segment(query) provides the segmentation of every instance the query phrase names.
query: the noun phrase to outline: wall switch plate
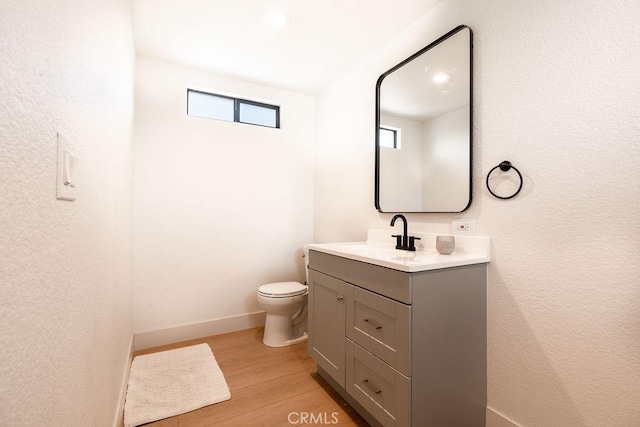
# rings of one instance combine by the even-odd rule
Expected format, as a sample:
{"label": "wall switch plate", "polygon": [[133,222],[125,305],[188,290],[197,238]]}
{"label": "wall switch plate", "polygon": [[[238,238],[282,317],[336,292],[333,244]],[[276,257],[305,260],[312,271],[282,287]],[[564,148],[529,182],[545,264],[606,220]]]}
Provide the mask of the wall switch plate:
{"label": "wall switch plate", "polygon": [[68,141],[59,132],[57,135],[57,152],[58,156],[57,163],[57,199],[62,200],[71,201],[75,200],[75,157],[68,149]]}
{"label": "wall switch plate", "polygon": [[467,219],[463,218],[461,219],[453,219],[451,227],[453,234],[466,235],[475,235],[476,229],[475,219]]}

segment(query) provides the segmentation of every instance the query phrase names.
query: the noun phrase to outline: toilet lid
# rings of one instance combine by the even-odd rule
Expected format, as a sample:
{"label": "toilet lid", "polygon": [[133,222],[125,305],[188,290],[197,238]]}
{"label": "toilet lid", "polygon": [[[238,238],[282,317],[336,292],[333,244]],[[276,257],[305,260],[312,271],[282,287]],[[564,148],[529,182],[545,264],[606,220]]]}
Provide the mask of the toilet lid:
{"label": "toilet lid", "polygon": [[272,297],[289,297],[293,296],[302,295],[307,292],[307,287],[297,282],[278,282],[263,285],[259,287],[259,293],[262,295]]}

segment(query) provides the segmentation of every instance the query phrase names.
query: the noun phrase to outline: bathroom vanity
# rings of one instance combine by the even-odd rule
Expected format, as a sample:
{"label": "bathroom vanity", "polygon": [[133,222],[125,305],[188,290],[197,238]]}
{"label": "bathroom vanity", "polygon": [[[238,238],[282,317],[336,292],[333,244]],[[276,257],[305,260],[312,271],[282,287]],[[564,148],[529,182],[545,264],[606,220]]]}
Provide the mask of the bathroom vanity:
{"label": "bathroom vanity", "polygon": [[376,240],[389,239],[390,230],[369,230],[369,242],[309,245],[309,354],[317,362],[318,372],[372,425],[399,426],[484,426],[486,405],[486,264],[489,260],[489,238],[473,236],[458,238],[456,252],[451,255],[439,255],[434,249],[435,235],[421,234],[421,248],[416,252],[397,250],[386,244],[378,244]]}

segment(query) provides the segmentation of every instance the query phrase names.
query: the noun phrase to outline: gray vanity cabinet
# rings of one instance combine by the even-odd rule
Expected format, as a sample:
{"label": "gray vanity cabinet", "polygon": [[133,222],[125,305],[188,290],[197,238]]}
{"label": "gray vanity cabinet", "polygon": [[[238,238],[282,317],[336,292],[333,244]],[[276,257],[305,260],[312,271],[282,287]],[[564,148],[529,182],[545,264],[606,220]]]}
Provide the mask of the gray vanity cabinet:
{"label": "gray vanity cabinet", "polygon": [[346,392],[380,423],[385,426],[410,426],[411,392],[411,379],[405,376],[366,350],[347,339],[346,344]]}
{"label": "gray vanity cabinet", "polygon": [[374,354],[387,364],[405,375],[410,377],[411,323],[411,306],[397,302],[391,299],[352,285],[347,285],[346,292],[346,337],[364,349]]}
{"label": "gray vanity cabinet", "polygon": [[395,426],[484,426],[486,406],[486,263],[412,273],[408,273],[317,251],[311,249],[309,264],[309,354],[317,362],[318,372],[372,425]]}
{"label": "gray vanity cabinet", "polygon": [[345,330],[345,307],[344,296],[347,283],[343,281],[310,269],[309,274],[308,337],[308,351],[310,355],[324,371],[334,379],[340,386],[345,387],[345,346],[344,342]]}

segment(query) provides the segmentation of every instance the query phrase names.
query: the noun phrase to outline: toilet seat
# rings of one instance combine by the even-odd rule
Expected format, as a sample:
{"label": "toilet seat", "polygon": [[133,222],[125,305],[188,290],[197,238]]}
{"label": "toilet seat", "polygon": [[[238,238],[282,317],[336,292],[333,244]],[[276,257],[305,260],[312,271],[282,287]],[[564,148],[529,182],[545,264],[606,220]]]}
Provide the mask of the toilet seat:
{"label": "toilet seat", "polygon": [[279,282],[275,283],[271,283],[263,285],[259,287],[259,295],[270,298],[283,298],[297,296],[306,294],[308,289],[307,287],[297,282]]}

